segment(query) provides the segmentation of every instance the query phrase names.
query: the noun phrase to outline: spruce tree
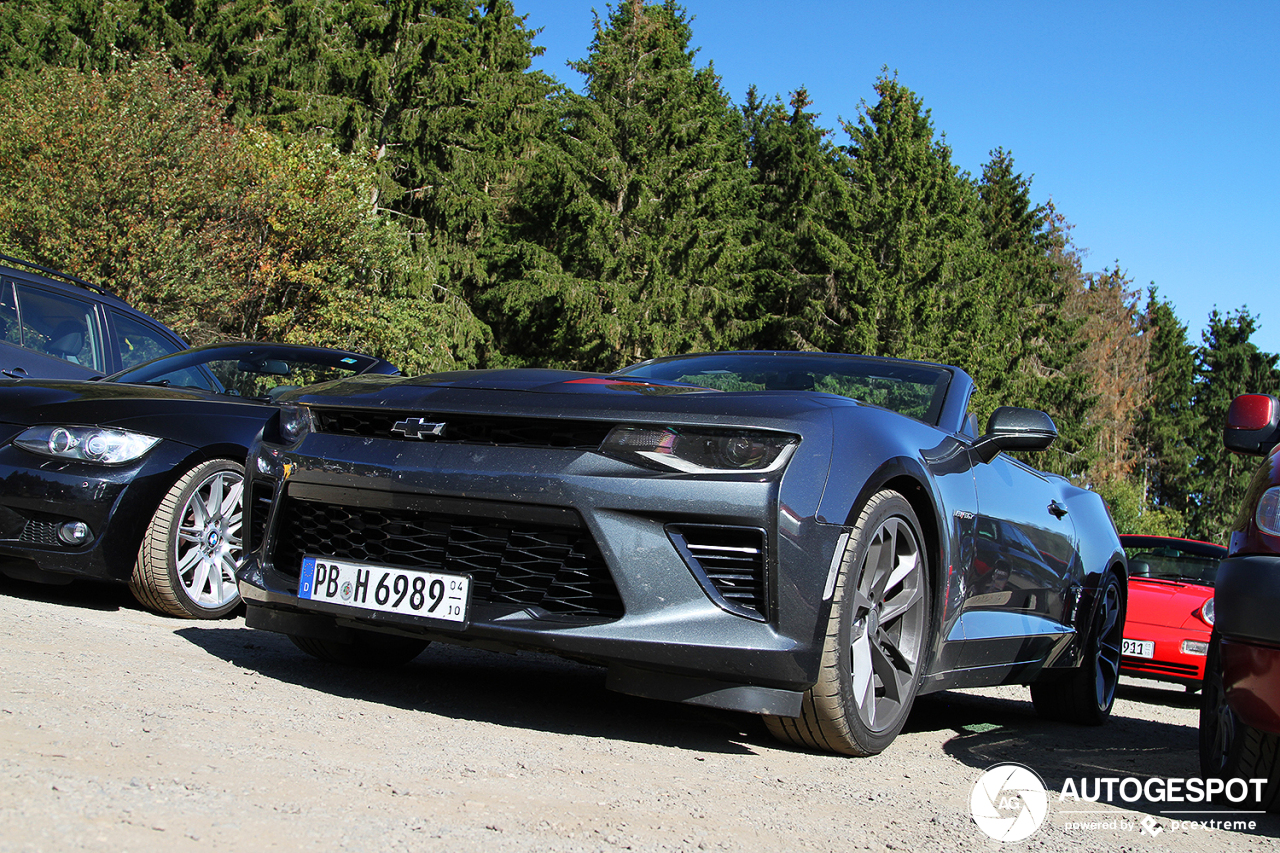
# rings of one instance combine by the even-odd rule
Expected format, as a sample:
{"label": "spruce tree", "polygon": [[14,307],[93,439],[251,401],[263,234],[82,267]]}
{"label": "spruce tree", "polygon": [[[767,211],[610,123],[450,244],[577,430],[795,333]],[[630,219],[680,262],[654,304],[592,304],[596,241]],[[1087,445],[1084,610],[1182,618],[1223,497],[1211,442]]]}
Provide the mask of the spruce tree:
{"label": "spruce tree", "polygon": [[557,100],[557,130],[540,151],[513,215],[510,246],[485,301],[485,314],[513,359],[608,370],[654,355],[734,346],[757,327],[745,267],[743,207],[746,179],[742,126],[711,67],[695,68],[689,20],[674,1],[655,6],[627,0],[603,22],[598,18],[589,56],[573,65],[586,78],[586,94],[563,93]]}
{"label": "spruce tree", "polygon": [[1257,319],[1243,308],[1231,314],[1222,314],[1215,310],[1211,312],[1197,356],[1197,374],[1192,407],[1205,427],[1189,438],[1195,447],[1196,456],[1190,481],[1189,534],[1194,538],[1223,543],[1242,504],[1251,475],[1257,466],[1257,460],[1225,451],[1221,436],[1228,407],[1235,396],[1248,393],[1276,393],[1280,385],[1277,355],[1262,352],[1249,340],[1257,327]]}
{"label": "spruce tree", "polygon": [[857,256],[847,241],[853,232],[853,208],[846,155],[826,138],[829,132],[816,126],[817,115],[807,110],[812,104],[804,88],[793,93],[788,110],[779,100],[763,104],[752,88],[742,111],[747,128],[754,226],[751,232],[751,260],[757,304],[766,323],[754,340],[762,348],[828,350],[838,348],[853,319],[850,306],[841,297],[841,283],[853,280]]}
{"label": "spruce tree", "polygon": [[1150,378],[1150,398],[1137,423],[1136,439],[1141,452],[1139,474],[1144,504],[1184,514],[1189,507],[1192,470],[1201,434],[1216,432],[1193,407],[1196,371],[1195,347],[1187,340],[1187,327],[1175,315],[1171,303],[1159,297],[1153,286],[1148,292],[1146,312],[1146,333],[1149,339],[1149,354],[1147,372]]}
{"label": "spruce tree", "polygon": [[851,321],[838,339],[839,349],[952,363],[966,368],[975,351],[969,337],[979,318],[983,258],[975,189],[950,161],[950,150],[943,139],[935,138],[932,122],[919,97],[887,74],[876,81],[877,103],[865,108],[856,123],[843,123],[851,139],[849,177],[856,203],[853,243],[859,256],[854,279],[842,284],[843,300]]}

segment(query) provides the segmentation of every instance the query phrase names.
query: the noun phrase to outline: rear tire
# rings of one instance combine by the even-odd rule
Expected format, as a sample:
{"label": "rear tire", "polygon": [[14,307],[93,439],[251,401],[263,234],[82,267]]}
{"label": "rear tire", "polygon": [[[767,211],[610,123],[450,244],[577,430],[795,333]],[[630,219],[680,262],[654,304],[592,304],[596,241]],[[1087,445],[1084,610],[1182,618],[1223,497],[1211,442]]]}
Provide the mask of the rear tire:
{"label": "rear tire", "polygon": [[186,618],[213,619],[227,615],[241,603],[235,573],[243,553],[242,535],[244,466],[225,458],[203,462],[179,478],[160,503],[146,529],[129,582],[130,591],[141,604],[157,612]]}
{"label": "rear tire", "polygon": [[394,668],[408,663],[418,656],[428,645],[428,641],[375,632],[351,629],[352,641],[344,642],[292,635],[288,638],[301,650],[323,661],[350,666],[373,668]]}
{"label": "rear tire", "polygon": [[1199,754],[1202,777],[1222,779],[1267,779],[1261,797],[1254,798],[1255,786],[1249,785],[1250,800],[1236,805],[1265,809],[1271,812],[1280,812],[1280,735],[1263,732],[1244,723],[1227,704],[1224,687],[1219,639],[1216,634],[1212,637],[1206,664],[1199,720]]}
{"label": "rear tire", "polygon": [[1049,672],[1042,680],[1032,683],[1030,690],[1037,714],[1049,719],[1086,725],[1101,725],[1108,719],[1113,706],[1119,679],[1123,626],[1125,619],[1125,600],[1118,578],[1108,571],[1101,581],[1098,592],[1099,605],[1093,619],[1084,657],[1080,665],[1073,670],[1061,673]]}
{"label": "rear tire", "polygon": [[899,493],[887,490],[874,495],[863,510],[846,546],[836,583],[818,680],[804,695],[801,717],[765,717],[769,730],[779,740],[798,746],[859,756],[879,754],[896,738],[907,720],[919,686],[931,623],[931,601],[927,558],[920,524],[910,503]]}

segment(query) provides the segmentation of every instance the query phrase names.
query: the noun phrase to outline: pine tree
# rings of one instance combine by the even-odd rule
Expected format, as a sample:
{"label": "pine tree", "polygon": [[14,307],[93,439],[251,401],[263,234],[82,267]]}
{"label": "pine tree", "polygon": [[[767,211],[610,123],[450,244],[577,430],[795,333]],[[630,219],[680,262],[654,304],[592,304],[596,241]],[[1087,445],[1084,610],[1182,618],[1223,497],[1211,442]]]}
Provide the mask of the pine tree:
{"label": "pine tree", "polygon": [[1190,484],[1191,501],[1188,509],[1189,535],[1209,541],[1224,542],[1242,503],[1250,477],[1256,467],[1256,460],[1227,452],[1222,445],[1221,432],[1231,400],[1243,393],[1274,392],[1280,385],[1277,355],[1262,352],[1249,340],[1257,327],[1257,319],[1244,309],[1225,316],[1216,310],[1211,312],[1197,354],[1197,374],[1192,409],[1205,427],[1189,438],[1197,452]]}
{"label": "pine tree", "polygon": [[694,67],[690,25],[684,12],[674,1],[648,7],[638,0],[627,0],[604,22],[596,18],[596,34],[587,58],[574,65],[586,79],[586,95],[563,93],[557,100],[557,132],[540,151],[513,218],[510,247],[485,302],[485,317],[494,325],[503,349],[515,359],[607,370],[654,355],[732,346],[756,327],[745,269],[743,206],[746,178],[741,121],[722,91],[713,69]]}
{"label": "pine tree", "polygon": [[792,95],[789,111],[776,99],[769,104],[761,103],[754,88],[750,90],[743,111],[747,132],[754,218],[751,247],[757,305],[768,321],[755,338],[756,345],[768,349],[833,349],[854,321],[848,306],[840,297],[840,282],[852,280],[857,257],[847,241],[853,232],[853,210],[846,155],[825,138],[829,132],[818,127],[807,92],[802,88]]}
{"label": "pine tree", "polygon": [[1139,473],[1144,504],[1157,508],[1165,508],[1180,514],[1187,512],[1190,499],[1190,479],[1200,434],[1216,432],[1193,407],[1196,371],[1195,347],[1187,340],[1187,326],[1178,320],[1170,303],[1159,298],[1155,287],[1149,290],[1146,311],[1146,333],[1149,339],[1148,373],[1151,385],[1150,401],[1140,414],[1135,437],[1141,452]]}
{"label": "pine tree", "polygon": [[856,201],[854,232],[850,239],[859,257],[854,278],[843,284],[843,301],[853,323],[834,341],[841,350],[949,362],[965,367],[975,351],[969,333],[980,320],[975,315],[982,296],[981,280],[983,259],[975,190],[950,161],[950,150],[943,139],[935,139],[932,121],[920,98],[893,78],[882,76],[874,86],[880,101],[864,110],[856,123],[843,123],[851,139],[849,176]]}

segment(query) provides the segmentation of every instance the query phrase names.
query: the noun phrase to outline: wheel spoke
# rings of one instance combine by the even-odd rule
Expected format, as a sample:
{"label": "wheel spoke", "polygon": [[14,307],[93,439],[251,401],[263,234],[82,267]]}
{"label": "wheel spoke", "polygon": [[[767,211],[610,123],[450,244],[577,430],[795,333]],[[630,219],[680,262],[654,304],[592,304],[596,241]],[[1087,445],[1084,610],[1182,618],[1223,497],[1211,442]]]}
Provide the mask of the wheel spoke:
{"label": "wheel spoke", "polygon": [[909,666],[905,670],[901,665],[902,652],[887,641],[884,645],[877,643],[872,644],[872,661],[874,669],[882,684],[884,694],[883,699],[899,706],[909,684],[911,674]]}
{"label": "wheel spoke", "polygon": [[199,493],[192,496],[188,503],[188,508],[194,521],[190,526],[202,529],[209,523],[210,517],[207,506]]}
{"label": "wheel spoke", "polygon": [[[896,529],[890,529],[890,525],[886,524],[878,533],[876,539],[878,543],[875,554],[875,561],[872,580],[869,595],[876,602],[882,601],[890,583],[897,555],[896,536]],[[869,560],[868,567],[872,566]]]}
{"label": "wheel spoke", "polygon": [[191,526],[181,526],[178,531],[178,537],[180,541],[192,543],[198,545],[201,541],[203,532],[202,528]]}
{"label": "wheel spoke", "polygon": [[219,504],[222,518],[227,518],[238,514],[242,500],[243,488],[243,480],[238,479],[232,483],[231,488],[226,490],[225,497]]}
{"label": "wheel spoke", "polygon": [[178,555],[175,568],[179,577],[182,578],[189,574],[192,569],[193,565],[201,559],[201,555],[198,548],[191,548]]}
{"label": "wheel spoke", "polygon": [[923,591],[917,583],[906,588],[900,593],[885,601],[880,614],[880,623],[882,627],[887,624],[910,612],[923,601]]}
{"label": "wheel spoke", "polygon": [[854,638],[851,649],[851,673],[853,700],[865,722],[870,726],[875,722],[875,702],[871,640],[864,630],[860,635]]}
{"label": "wheel spoke", "polygon": [[210,574],[210,569],[209,560],[201,558],[198,562],[195,570],[189,583],[184,584],[193,600],[199,601],[204,590]]}
{"label": "wheel spoke", "polygon": [[222,561],[218,561],[216,565],[217,571],[211,571],[208,576],[210,589],[209,592],[210,603],[217,605],[223,603],[226,598],[226,593],[224,587],[224,573],[222,570]]}
{"label": "wheel spoke", "polygon": [[204,502],[209,514],[208,519],[213,520],[216,514],[220,514],[224,492],[222,475],[218,475],[207,481],[206,488],[200,491],[205,495]]}
{"label": "wheel spoke", "polygon": [[1103,623],[1100,632],[1100,636],[1104,637],[1108,637],[1116,627],[1118,619],[1119,609],[1114,588],[1109,587],[1103,602]]}

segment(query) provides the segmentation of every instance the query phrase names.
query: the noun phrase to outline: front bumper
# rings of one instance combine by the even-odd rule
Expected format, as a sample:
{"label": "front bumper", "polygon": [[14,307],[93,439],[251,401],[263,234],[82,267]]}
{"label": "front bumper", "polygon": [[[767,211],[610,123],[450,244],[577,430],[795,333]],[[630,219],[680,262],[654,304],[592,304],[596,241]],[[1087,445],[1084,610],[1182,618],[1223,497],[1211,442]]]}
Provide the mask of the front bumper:
{"label": "front bumper", "polygon": [[[579,451],[439,445],[430,449],[430,465],[387,462],[323,435],[311,437],[306,456],[260,446],[249,454],[250,552],[238,575],[249,625],[285,633],[341,640],[344,631],[362,628],[501,650],[531,649],[608,665],[610,687],[623,692],[760,713],[796,716],[801,695],[817,678],[825,582],[843,527],[818,521],[786,505],[778,478],[647,476],[626,463]],[[298,598],[298,566],[303,555],[392,564],[473,575],[470,623],[460,626]],[[738,606],[691,555],[685,538],[720,529],[760,532],[765,590],[756,608]],[[583,593],[551,595],[563,586]]]}
{"label": "front bumper", "polygon": [[1215,627],[1222,640],[1223,681],[1228,703],[1244,722],[1255,728],[1280,734],[1280,616],[1280,555],[1245,555],[1227,558],[1220,565],[1215,586]]}
{"label": "front bumper", "polygon": [[[174,469],[192,452],[190,448],[172,441],[162,441],[140,460],[127,466],[111,467],[50,459],[26,451],[7,442],[0,444],[0,562],[25,576],[84,577],[113,580],[129,579],[143,532],[172,481]],[[57,537],[58,526],[67,521],[85,522],[91,532],[90,539],[78,547],[65,544]]]}
{"label": "front bumper", "polygon": [[1204,631],[1130,622],[1125,625],[1124,639],[1154,642],[1154,658],[1124,656],[1121,662],[1121,672],[1127,675],[1170,682],[1198,688],[1203,680],[1206,658],[1204,654],[1189,654],[1183,651],[1184,642],[1189,641],[1201,644],[1207,650],[1211,632],[1207,627]]}

